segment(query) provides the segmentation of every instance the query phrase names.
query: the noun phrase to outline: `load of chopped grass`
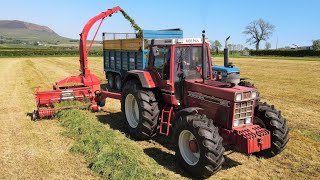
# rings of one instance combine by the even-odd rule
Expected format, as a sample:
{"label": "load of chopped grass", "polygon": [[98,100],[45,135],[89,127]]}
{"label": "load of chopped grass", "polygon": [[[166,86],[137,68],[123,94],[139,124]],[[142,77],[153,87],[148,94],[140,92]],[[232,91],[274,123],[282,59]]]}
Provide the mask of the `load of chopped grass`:
{"label": "load of chopped grass", "polygon": [[142,30],[136,23],[124,10],[120,10],[125,19],[126,19],[130,22],[132,27],[133,27],[136,32],[137,30],[137,38],[142,38]]}
{"label": "load of chopped grass", "polygon": [[112,179],[167,179],[168,175],[159,171],[160,167],[155,161],[144,154],[142,148],[130,140],[125,137],[126,136],[118,131],[111,130],[109,126],[106,126],[99,123],[95,117],[87,111],[75,109],[68,109],[70,110],[61,111],[57,114],[57,118],[60,120],[62,126],[66,128],[64,135],[76,140],[71,148],[71,152],[83,154],[90,167],[94,172],[100,174],[103,178]]}

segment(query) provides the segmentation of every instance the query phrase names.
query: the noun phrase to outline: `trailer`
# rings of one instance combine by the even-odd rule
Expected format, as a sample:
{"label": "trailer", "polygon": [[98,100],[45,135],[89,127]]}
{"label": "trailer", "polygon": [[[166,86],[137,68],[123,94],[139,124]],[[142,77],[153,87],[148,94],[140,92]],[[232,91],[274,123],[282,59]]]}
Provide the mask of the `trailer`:
{"label": "trailer", "polygon": [[[180,29],[168,29],[164,30],[142,30],[142,37],[137,38],[137,33],[103,33],[103,44],[104,66],[104,70],[106,77],[108,81],[108,85],[110,89],[114,89],[120,91],[123,85],[123,80],[129,70],[144,70],[148,66],[149,52],[149,47],[152,39],[160,39],[169,40],[169,41],[173,38],[183,38],[183,31]],[[160,62],[160,60],[155,62]]]}

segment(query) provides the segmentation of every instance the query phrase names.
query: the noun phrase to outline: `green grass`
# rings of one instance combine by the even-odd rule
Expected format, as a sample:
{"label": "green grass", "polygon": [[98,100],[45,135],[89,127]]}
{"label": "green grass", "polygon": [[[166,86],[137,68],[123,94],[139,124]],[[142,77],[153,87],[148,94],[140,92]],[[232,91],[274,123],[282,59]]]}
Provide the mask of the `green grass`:
{"label": "green grass", "polygon": [[90,168],[95,172],[99,174],[104,178],[111,179],[158,179],[162,178],[166,179],[167,175],[159,171],[160,167],[156,162],[146,156],[138,145],[125,137],[126,136],[118,131],[111,130],[110,127],[102,125],[97,120],[90,112],[72,109],[59,112],[57,116],[60,121],[62,126],[66,128],[64,135],[75,140],[74,144],[71,148],[71,152],[83,155],[88,163]]}

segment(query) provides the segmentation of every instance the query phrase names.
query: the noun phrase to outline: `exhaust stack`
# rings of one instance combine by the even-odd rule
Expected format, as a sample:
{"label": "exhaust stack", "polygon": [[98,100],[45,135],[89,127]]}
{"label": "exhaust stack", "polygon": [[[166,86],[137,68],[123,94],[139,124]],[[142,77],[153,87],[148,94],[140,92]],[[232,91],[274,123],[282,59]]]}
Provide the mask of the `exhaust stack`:
{"label": "exhaust stack", "polygon": [[207,62],[206,53],[205,34],[205,30],[203,30],[202,33],[202,74],[203,84],[207,78]]}
{"label": "exhaust stack", "polygon": [[229,35],[228,39],[227,37],[225,41],[224,56],[224,66],[227,67],[229,66],[229,52],[227,40],[228,41],[230,37]]}

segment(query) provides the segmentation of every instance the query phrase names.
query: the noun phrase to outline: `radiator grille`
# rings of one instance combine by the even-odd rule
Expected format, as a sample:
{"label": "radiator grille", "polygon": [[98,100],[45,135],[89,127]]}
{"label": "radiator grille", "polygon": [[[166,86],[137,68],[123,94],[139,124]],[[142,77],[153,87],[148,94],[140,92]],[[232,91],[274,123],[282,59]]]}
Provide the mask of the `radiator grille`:
{"label": "radiator grille", "polygon": [[235,120],[239,120],[239,125],[241,125],[245,124],[245,119],[249,117],[251,118],[253,113],[252,112],[254,100],[250,100],[250,101],[236,103],[235,106],[235,111],[234,118]]}

